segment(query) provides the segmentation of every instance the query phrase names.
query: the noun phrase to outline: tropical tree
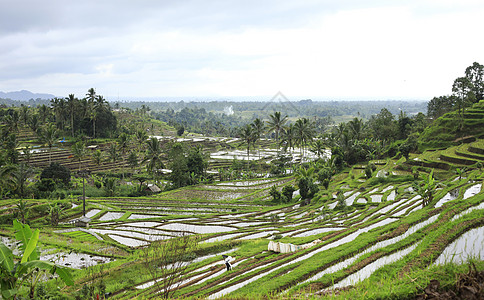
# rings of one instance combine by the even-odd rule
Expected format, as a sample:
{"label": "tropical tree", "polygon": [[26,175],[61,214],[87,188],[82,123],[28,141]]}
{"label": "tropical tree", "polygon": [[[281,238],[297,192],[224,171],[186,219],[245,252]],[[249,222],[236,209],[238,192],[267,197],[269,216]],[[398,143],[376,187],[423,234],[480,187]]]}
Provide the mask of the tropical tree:
{"label": "tropical tree", "polygon": [[14,183],[15,189],[16,194],[21,198],[25,197],[27,193],[27,180],[33,173],[33,172],[32,168],[24,163],[19,163],[21,164],[15,165],[15,168],[12,173],[12,178]]}
{"label": "tropical tree", "polygon": [[467,67],[465,71],[466,76],[469,80],[473,86],[472,91],[475,97],[476,102],[484,99],[484,66],[476,62],[474,62],[472,66]]}
{"label": "tropical tree", "polygon": [[315,168],[312,166],[307,168],[300,166],[295,175],[297,180],[300,193],[302,200],[307,200],[312,198],[319,190],[318,186],[315,183]]}
{"label": "tropical tree", "polygon": [[102,161],[102,157],[103,157],[102,153],[99,149],[93,152],[91,157],[94,162],[96,165],[100,165]]}
{"label": "tropical tree", "polygon": [[108,155],[109,159],[111,162],[116,163],[120,157],[118,150],[118,148],[116,145],[116,143],[111,143],[108,151]]}
{"label": "tropical tree", "polygon": [[158,168],[164,168],[164,165],[162,161],[162,151],[159,140],[155,137],[152,137],[146,142],[147,146],[147,151],[142,163],[146,163],[147,161],[147,168],[148,172],[152,174],[154,178],[155,177],[155,173]]}
{"label": "tropical tree", "polygon": [[363,120],[356,117],[347,123],[347,128],[348,128],[352,139],[359,140],[361,139],[362,132],[363,130],[364,124]]}
{"label": "tropical tree", "polygon": [[88,154],[86,146],[84,142],[79,141],[72,146],[71,151],[73,154],[73,158],[78,161],[78,166],[80,172],[81,170],[81,162],[87,155]]}
{"label": "tropical tree", "polygon": [[29,119],[28,125],[33,132],[36,134],[40,127],[40,123],[38,114],[33,114]]}
{"label": "tropical tree", "polygon": [[74,117],[78,100],[79,99],[75,98],[74,94],[68,94],[70,95],[66,98],[68,110],[70,118],[71,124],[71,136],[74,137]]}
{"label": "tropical tree", "polygon": [[[258,140],[260,140],[262,135],[265,130],[265,125],[263,121],[260,118],[256,118],[251,124],[253,130],[254,136],[254,147]],[[260,159],[260,149],[259,151],[259,161]]]}
{"label": "tropical tree", "polygon": [[136,152],[132,151],[129,155],[127,160],[130,167],[131,167],[133,173],[135,167],[138,166],[139,161],[138,160],[138,154],[137,156]]}
{"label": "tropical tree", "polygon": [[420,183],[416,182],[414,182],[414,189],[417,193],[417,194],[421,196],[422,200],[422,207],[424,207],[430,203],[433,199],[435,192],[437,188],[437,182],[433,176],[433,169],[429,175],[427,175],[423,174],[423,179]]}
{"label": "tropical tree", "polygon": [[94,88],[90,88],[86,94],[87,101],[88,107],[88,113],[92,121],[93,133],[93,138],[95,138],[95,123],[96,117],[95,119],[96,111],[95,106],[96,96],[97,98],[96,92]]}
{"label": "tropical tree", "polygon": [[27,217],[28,219],[29,209],[26,202],[21,199],[16,205],[17,211],[17,215],[20,219],[22,223],[26,223]]}
{"label": "tropical tree", "polygon": [[50,123],[45,127],[43,128],[42,133],[42,139],[43,143],[47,145],[49,149],[49,165],[51,162],[51,152],[52,148],[56,142],[56,141],[58,137],[57,133],[57,129],[55,127],[52,123]]}
{"label": "tropical tree", "polygon": [[248,124],[241,128],[240,133],[240,137],[242,140],[247,146],[247,167],[249,167],[250,159],[249,161],[250,149],[251,144],[253,144],[255,139],[255,135],[253,127],[250,125]]}
{"label": "tropical tree", "polygon": [[34,295],[36,284],[47,274],[52,274],[55,272],[66,285],[73,285],[72,276],[68,270],[48,261],[43,261],[39,260],[40,252],[37,246],[39,238],[39,229],[32,231],[29,226],[14,220],[12,225],[16,231],[15,237],[20,241],[19,252],[20,260],[15,260],[12,250],[7,247],[0,241],[0,287],[2,299],[16,299],[21,292],[21,287],[25,284],[29,284],[29,298],[34,299]]}
{"label": "tropical tree", "polygon": [[294,150],[294,148],[296,141],[296,130],[294,126],[294,124],[288,124],[290,125],[284,127],[282,133],[282,141],[284,144],[284,151],[288,150],[286,149],[290,149]]}
{"label": "tropical tree", "polygon": [[460,126],[462,130],[463,124],[463,118],[465,111],[465,109],[474,97],[475,97],[472,91],[474,87],[470,80],[466,77],[458,77],[454,82],[452,87],[452,91],[456,96],[457,103],[456,101],[460,119]]}
{"label": "tropical tree", "polygon": [[309,119],[305,118],[301,119],[298,119],[295,124],[294,126],[296,134],[296,142],[300,145],[301,149],[301,164],[303,161],[305,148],[307,144],[313,140],[315,132]]}
{"label": "tropical tree", "polygon": [[9,193],[11,193],[15,185],[15,182],[13,178],[13,172],[14,172],[16,168],[14,164],[10,164],[6,165],[0,166],[0,197],[4,197],[5,196]]}
{"label": "tropical tree", "polygon": [[317,155],[320,160],[325,153],[325,144],[323,140],[321,139],[317,139],[311,144],[311,148],[310,151]]}
{"label": "tropical tree", "polygon": [[145,128],[143,127],[139,127],[135,132],[135,137],[136,141],[138,144],[138,151],[141,151],[142,147],[143,143],[144,145],[148,138],[148,135]]}
{"label": "tropical tree", "polygon": [[288,119],[287,115],[283,117],[282,118],[281,112],[273,112],[275,113],[269,116],[270,120],[268,121],[267,122],[268,128],[268,132],[273,132],[275,133],[276,141],[278,149],[279,149],[279,138],[280,134],[284,127],[284,126]]}

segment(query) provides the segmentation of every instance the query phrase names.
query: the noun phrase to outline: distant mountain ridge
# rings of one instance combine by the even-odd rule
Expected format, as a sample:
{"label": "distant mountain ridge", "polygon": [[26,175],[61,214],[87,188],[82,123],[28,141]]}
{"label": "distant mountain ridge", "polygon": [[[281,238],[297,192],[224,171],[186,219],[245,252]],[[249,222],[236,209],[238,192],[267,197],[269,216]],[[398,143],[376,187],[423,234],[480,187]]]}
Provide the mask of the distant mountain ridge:
{"label": "distant mountain ridge", "polygon": [[20,90],[22,91],[4,92],[0,91],[0,98],[7,99],[16,100],[27,101],[31,99],[39,99],[37,98],[44,99],[51,99],[57,96],[51,94],[37,93],[33,93],[29,91],[25,90]]}

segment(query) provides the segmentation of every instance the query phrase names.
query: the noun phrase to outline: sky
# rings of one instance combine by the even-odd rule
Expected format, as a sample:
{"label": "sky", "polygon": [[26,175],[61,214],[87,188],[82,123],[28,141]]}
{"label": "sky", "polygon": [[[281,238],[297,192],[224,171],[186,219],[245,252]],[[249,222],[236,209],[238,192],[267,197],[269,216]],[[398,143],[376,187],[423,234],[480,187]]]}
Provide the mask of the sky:
{"label": "sky", "polygon": [[264,0],[202,0],[103,0],[0,0],[0,91],[8,92],[22,89],[64,97],[72,93],[82,98],[91,87],[110,100],[177,97],[194,97],[210,99],[240,97],[267,99],[280,92],[290,99],[376,100],[399,99],[428,100],[435,96],[450,94],[453,80],[464,75],[465,68],[476,61],[484,65],[484,41],[483,37],[484,1],[480,0],[370,0]]}

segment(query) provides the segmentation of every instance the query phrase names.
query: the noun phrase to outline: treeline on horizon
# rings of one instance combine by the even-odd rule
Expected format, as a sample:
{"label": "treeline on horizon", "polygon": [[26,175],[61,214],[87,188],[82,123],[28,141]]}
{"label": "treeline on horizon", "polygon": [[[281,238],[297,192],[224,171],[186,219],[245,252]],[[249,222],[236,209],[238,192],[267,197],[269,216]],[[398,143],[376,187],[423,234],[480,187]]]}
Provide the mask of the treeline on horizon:
{"label": "treeline on horizon", "polygon": [[[279,111],[291,117],[312,116],[318,116],[323,117],[328,116],[332,117],[350,115],[357,115],[367,120],[372,115],[379,113],[382,107],[384,107],[394,114],[398,114],[402,110],[411,115],[421,112],[425,113],[427,109],[427,101],[419,100],[370,100],[314,101],[310,99],[295,101],[229,101],[225,100],[221,101],[162,101],[158,102],[142,101],[109,101],[114,108],[125,108],[133,110],[148,108],[151,112],[170,111],[179,112],[185,108],[205,110],[206,112],[221,113],[225,113],[226,108],[231,107],[235,115],[242,112],[252,112],[247,117],[254,118],[260,117],[276,111]],[[43,105],[49,105],[52,99],[31,99],[27,101],[0,98],[0,105],[4,106],[18,106],[27,105],[33,107]]]}

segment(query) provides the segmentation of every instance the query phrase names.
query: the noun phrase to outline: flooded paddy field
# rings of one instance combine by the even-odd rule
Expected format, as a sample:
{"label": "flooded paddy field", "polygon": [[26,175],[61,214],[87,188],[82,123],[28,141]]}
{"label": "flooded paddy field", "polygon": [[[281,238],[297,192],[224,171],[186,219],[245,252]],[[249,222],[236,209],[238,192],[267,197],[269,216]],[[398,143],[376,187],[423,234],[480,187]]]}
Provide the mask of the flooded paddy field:
{"label": "flooded paddy field", "polygon": [[[443,189],[428,206],[422,206],[422,197],[407,184],[392,183],[384,186],[360,188],[360,183],[341,183],[331,191],[308,204],[297,202],[274,204],[267,198],[270,186],[296,185],[294,178],[263,179],[213,183],[171,191],[148,197],[130,199],[108,198],[88,199],[89,207],[85,215],[92,219],[88,228],[79,229],[72,224],[62,224],[64,232],[53,232],[54,239],[70,242],[78,239],[86,249],[94,249],[88,253],[63,251],[59,249],[43,257],[73,269],[81,269],[102,265],[107,269],[119,262],[130,261],[131,255],[138,255],[149,246],[174,240],[184,236],[199,237],[199,247],[203,250],[190,258],[186,275],[179,279],[176,295],[180,297],[198,296],[213,299],[224,297],[245,297],[256,288],[262,293],[292,292],[315,285],[321,291],[347,287],[372,276],[377,271],[414,259],[418,253],[429,251],[431,233],[449,222],[471,222],[469,216],[475,216],[484,210],[482,182],[475,182]],[[481,238],[483,226],[460,232],[457,238],[434,257],[432,263],[441,264],[455,258],[454,262],[466,261],[467,257],[480,257],[484,256]],[[161,279],[146,275],[133,277],[129,284],[112,290],[114,299],[129,299],[139,295],[150,295],[160,292],[155,283]],[[232,271],[226,272],[221,252],[233,257]],[[281,243],[283,249],[293,249],[288,252],[276,252],[268,249],[269,242]],[[337,190],[343,190],[343,206],[334,199]],[[105,250],[100,247],[91,247],[89,243],[98,244],[105,243]],[[1,238],[13,246],[14,242]],[[103,251],[109,251],[110,255],[104,255]]]}

